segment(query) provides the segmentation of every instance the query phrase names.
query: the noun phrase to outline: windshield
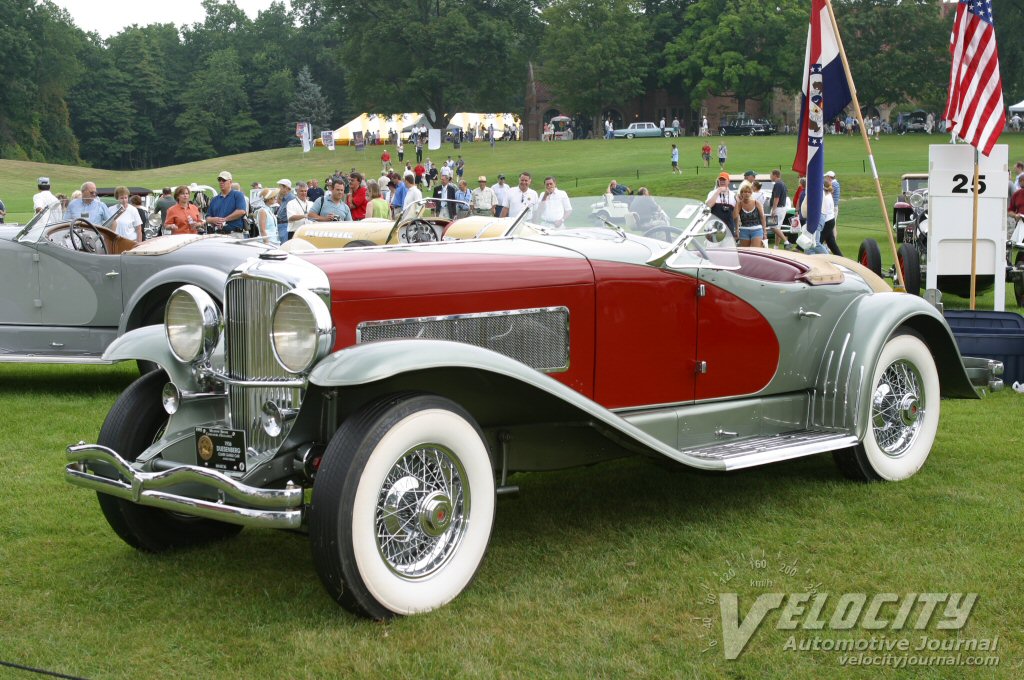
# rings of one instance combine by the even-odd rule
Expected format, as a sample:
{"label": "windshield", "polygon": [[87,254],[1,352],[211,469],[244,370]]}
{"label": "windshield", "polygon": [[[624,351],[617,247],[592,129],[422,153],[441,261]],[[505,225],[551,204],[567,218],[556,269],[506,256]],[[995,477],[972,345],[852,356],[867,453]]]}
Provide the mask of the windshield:
{"label": "windshield", "polygon": [[928,178],[908,178],[904,179],[904,192],[907,193],[928,188]]}
{"label": "windshield", "polygon": [[468,209],[469,205],[467,202],[444,198],[423,198],[409,205],[404,208],[398,222],[412,219],[435,216],[440,216],[447,217],[450,213],[457,213],[458,208]]}
{"label": "windshield", "polygon": [[56,202],[35,215],[24,227],[17,237],[18,240],[29,240],[33,241],[38,240],[39,237],[46,228],[64,222],[64,208],[60,202]]}
{"label": "windshield", "polygon": [[[50,227],[70,221],[66,216],[64,207],[58,201],[37,214],[25,225],[16,238],[20,241],[38,241],[46,231]],[[114,223],[123,211],[119,205],[114,208],[110,208],[108,218],[100,225],[109,229],[114,229]]]}

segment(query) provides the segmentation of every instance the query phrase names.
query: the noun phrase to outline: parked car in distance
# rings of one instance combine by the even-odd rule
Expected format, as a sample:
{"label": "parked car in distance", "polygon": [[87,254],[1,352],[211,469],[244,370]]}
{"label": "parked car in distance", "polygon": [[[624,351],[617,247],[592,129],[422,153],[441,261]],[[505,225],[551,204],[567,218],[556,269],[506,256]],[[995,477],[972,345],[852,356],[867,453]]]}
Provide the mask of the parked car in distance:
{"label": "parked car in distance", "polygon": [[[287,254],[271,251],[236,268],[225,282],[222,311],[211,295],[189,285],[177,289],[167,304],[165,326],[136,329],[113,343],[105,360],[146,360],[162,367],[130,385],[112,407],[95,444],[71,445],[65,479],[97,492],[101,509],[114,532],[136,549],[159,552],[231,537],[245,526],[307,530],[316,572],[332,599],[356,614],[379,619],[428,611],[447,604],[470,584],[486,553],[500,495],[516,492],[515,472],[562,469],[635,454],[720,473],[828,452],[843,474],[857,480],[901,480],[918,473],[931,453],[943,397],[978,398],[977,386],[999,388],[999,362],[962,359],[945,319],[922,299],[892,292],[882,280],[850,259],[736,247],[727,227],[698,199],[662,199],[657,206],[671,228],[653,238],[607,227],[558,230],[531,236]],[[160,598],[143,574],[135,574],[137,596]],[[630,517],[630,507],[615,507],[617,522]],[[177,559],[208,562],[207,552]]]}
{"label": "parked car in distance", "polygon": [[55,204],[18,228],[0,225],[0,271],[4,292],[0,306],[0,362],[37,363],[111,363],[101,357],[106,348],[120,334],[145,325],[162,323],[164,306],[171,293],[183,284],[197,285],[219,301],[228,272],[241,262],[262,252],[267,247],[244,243],[225,237],[167,236],[138,243],[118,236],[112,225],[121,211],[114,211],[107,223],[98,226],[81,219],[72,221],[65,219],[61,205]]}
{"label": "parked car in distance", "polygon": [[656,124],[652,122],[635,122],[630,124],[627,128],[617,129],[613,130],[613,137],[631,139],[637,137],[670,137],[674,136],[674,131],[668,127],[662,132],[661,128]]}
{"label": "parked car in distance", "polygon": [[755,119],[739,117],[732,117],[724,119],[719,127],[719,134],[723,136],[731,135],[754,136],[770,135],[775,133],[776,129],[773,123],[766,119]]}

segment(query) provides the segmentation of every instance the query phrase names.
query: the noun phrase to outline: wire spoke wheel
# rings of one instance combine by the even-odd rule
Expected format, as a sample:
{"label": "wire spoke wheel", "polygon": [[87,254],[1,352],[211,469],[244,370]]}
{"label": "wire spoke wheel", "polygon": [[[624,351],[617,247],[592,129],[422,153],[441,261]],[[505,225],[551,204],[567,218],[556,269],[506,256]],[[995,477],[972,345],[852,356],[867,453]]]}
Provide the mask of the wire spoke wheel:
{"label": "wire spoke wheel", "polygon": [[419,578],[430,575],[443,566],[460,545],[467,527],[466,519],[470,504],[469,490],[465,485],[465,470],[453,453],[440,445],[430,445],[408,451],[399,459],[388,473],[379,492],[375,519],[378,550],[392,571],[406,578]]}
{"label": "wire spoke wheel", "polygon": [[896,458],[906,453],[915,441],[920,431],[925,409],[922,378],[917,368],[907,361],[899,360],[885,369],[872,397],[872,426],[877,444],[885,455]]}

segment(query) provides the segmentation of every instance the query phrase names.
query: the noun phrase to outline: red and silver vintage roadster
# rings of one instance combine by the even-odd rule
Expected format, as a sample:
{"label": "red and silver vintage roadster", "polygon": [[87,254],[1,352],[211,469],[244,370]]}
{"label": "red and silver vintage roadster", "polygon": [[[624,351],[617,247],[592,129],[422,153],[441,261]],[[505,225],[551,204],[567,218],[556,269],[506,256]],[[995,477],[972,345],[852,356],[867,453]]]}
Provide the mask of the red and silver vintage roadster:
{"label": "red and silver vintage roadster", "polygon": [[427,611],[451,601],[470,583],[487,549],[499,495],[511,490],[510,473],[582,465],[631,454],[658,457],[706,470],[727,471],[829,452],[844,475],[861,480],[900,480],[916,473],[927,459],[939,424],[940,397],[976,398],[976,387],[999,388],[1000,364],[962,359],[944,319],[920,298],[891,292],[881,279],[850,260],[735,247],[727,228],[698,201],[658,199],[677,236],[671,242],[628,234],[620,228],[573,229],[522,237],[289,254],[269,251],[231,273],[220,306],[194,285],[178,288],[166,306],[165,324],[126,333],[107,350],[106,359],[154,361],[164,369],[141,377],[114,404],[95,443],[68,447],[67,480],[96,491],[108,523],[130,546],[155,552],[231,536],[246,526],[307,530],[318,575],[331,596],[350,611],[376,619]]}

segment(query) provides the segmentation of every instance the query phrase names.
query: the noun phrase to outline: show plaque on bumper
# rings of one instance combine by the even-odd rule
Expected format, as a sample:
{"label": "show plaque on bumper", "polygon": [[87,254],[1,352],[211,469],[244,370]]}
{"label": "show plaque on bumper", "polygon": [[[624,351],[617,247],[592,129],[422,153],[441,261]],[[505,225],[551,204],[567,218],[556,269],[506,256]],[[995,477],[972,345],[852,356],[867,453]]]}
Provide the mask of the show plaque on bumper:
{"label": "show plaque on bumper", "polygon": [[225,471],[244,472],[246,468],[246,439],[244,430],[212,427],[195,427],[195,434],[197,461],[198,466]]}

